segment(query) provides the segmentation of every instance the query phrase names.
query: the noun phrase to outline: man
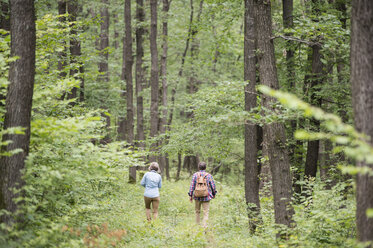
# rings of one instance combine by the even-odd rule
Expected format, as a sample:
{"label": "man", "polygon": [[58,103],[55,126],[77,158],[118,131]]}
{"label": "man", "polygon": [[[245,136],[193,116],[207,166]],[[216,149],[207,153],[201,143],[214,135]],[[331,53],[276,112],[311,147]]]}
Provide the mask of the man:
{"label": "man", "polygon": [[[199,170],[199,172],[194,173],[188,194],[191,202],[195,199],[195,203],[196,223],[200,225],[200,215],[201,207],[202,205],[203,213],[203,221],[202,223],[205,228],[207,227],[207,223],[209,211],[209,201],[214,198],[217,192],[214,180],[213,179],[212,175],[211,175],[205,171],[206,169],[206,163],[204,162],[200,162],[198,166]],[[197,197],[193,194],[196,188],[197,180],[200,177],[205,177],[206,179],[208,193],[207,196],[203,197]]]}

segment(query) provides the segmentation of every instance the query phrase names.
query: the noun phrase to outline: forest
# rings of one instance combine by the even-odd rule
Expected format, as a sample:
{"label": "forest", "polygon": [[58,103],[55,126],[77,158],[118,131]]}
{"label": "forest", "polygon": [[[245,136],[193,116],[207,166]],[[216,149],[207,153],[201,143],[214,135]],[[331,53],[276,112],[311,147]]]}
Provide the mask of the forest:
{"label": "forest", "polygon": [[[245,247],[373,247],[373,0],[26,0],[0,0],[0,247]],[[201,161],[207,163],[207,171],[215,180],[217,196],[211,200],[207,227],[196,225],[194,203],[189,202],[188,189]],[[151,162],[158,162],[162,180],[158,218],[149,222],[145,216],[144,193],[140,181]]]}

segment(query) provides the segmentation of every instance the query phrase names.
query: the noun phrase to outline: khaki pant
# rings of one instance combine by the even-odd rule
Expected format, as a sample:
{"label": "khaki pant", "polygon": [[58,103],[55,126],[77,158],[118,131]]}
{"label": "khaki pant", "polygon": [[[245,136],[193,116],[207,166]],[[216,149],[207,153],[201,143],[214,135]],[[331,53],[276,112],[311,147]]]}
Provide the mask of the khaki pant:
{"label": "khaki pant", "polygon": [[158,216],[158,210],[160,199],[160,197],[153,198],[145,197],[144,195],[144,199],[146,210],[146,216],[148,221],[152,220],[151,219],[151,204],[152,206],[153,213],[153,217],[155,220]]}
{"label": "khaki pant", "polygon": [[203,215],[202,226],[206,228],[207,226],[208,217],[209,213],[209,201],[201,201],[195,200],[195,204],[196,222],[198,224],[200,224],[200,219],[201,205],[203,210]]}

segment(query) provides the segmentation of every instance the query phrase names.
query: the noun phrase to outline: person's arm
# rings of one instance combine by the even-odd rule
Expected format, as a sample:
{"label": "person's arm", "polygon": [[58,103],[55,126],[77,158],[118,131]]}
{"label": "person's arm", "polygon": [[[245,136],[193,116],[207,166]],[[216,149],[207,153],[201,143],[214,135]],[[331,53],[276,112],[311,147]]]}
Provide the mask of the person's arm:
{"label": "person's arm", "polygon": [[211,179],[210,182],[210,186],[212,191],[213,197],[214,195],[214,198],[217,193],[216,186],[214,181],[212,175],[210,175]]}
{"label": "person's arm", "polygon": [[146,172],[142,179],[140,183],[144,188],[146,184],[146,174],[147,176]]}
{"label": "person's arm", "polygon": [[161,188],[162,184],[162,177],[160,177],[160,180],[158,184],[158,188]]}
{"label": "person's arm", "polygon": [[196,174],[194,174],[191,182],[188,194],[190,197],[191,198],[192,198],[194,190],[195,190],[196,182]]}

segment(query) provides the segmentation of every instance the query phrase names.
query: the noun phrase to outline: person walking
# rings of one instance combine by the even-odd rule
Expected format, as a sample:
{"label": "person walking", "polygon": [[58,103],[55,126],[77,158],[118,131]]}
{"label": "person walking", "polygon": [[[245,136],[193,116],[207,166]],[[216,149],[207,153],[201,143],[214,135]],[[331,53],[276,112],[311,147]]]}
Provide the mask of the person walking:
{"label": "person walking", "polygon": [[144,187],[145,187],[144,198],[145,205],[146,211],[146,216],[148,221],[151,221],[152,218],[151,213],[151,207],[153,211],[153,219],[156,219],[158,216],[158,209],[160,201],[159,187],[160,189],[162,185],[162,179],[160,174],[158,174],[159,170],[159,164],[156,162],[152,162],[149,167],[149,172],[146,172],[143,177],[140,184]]}
{"label": "person walking", "polygon": [[213,179],[212,175],[206,172],[206,163],[201,161],[198,165],[199,171],[193,174],[192,180],[190,186],[188,194],[191,202],[195,199],[195,205],[196,223],[200,225],[200,218],[201,206],[203,210],[203,216],[202,225],[205,229],[207,226],[209,211],[209,203],[211,199],[215,198],[217,192],[215,183]]}

